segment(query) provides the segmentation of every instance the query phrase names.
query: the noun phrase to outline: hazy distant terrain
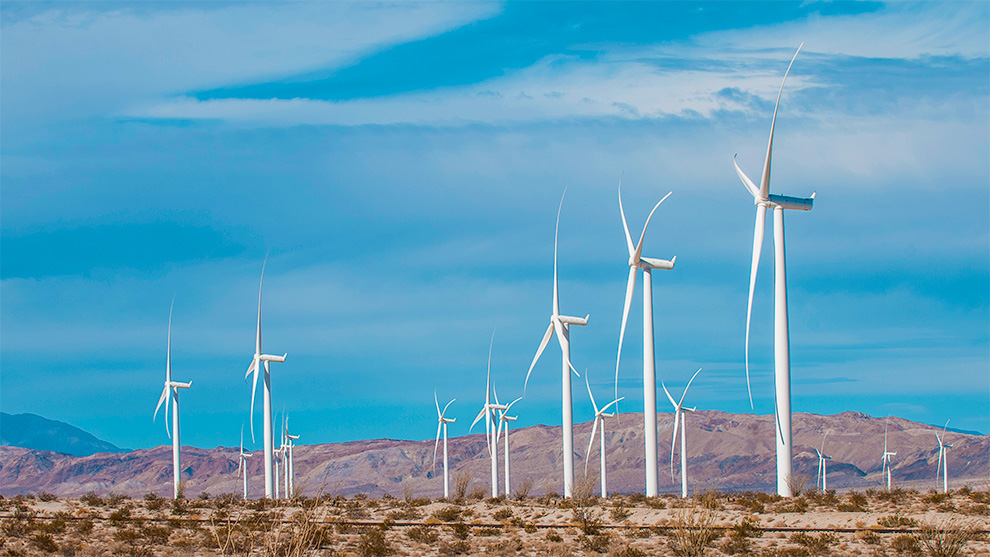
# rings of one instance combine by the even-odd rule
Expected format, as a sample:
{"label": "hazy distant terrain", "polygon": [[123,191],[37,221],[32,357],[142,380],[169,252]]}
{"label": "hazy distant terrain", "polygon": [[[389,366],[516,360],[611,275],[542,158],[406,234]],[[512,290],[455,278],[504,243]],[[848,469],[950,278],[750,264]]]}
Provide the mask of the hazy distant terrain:
{"label": "hazy distant terrain", "polygon": [[28,413],[11,415],[0,411],[0,445],[63,453],[78,456],[85,456],[103,452],[120,452],[124,451],[113,444],[99,439],[84,430],[66,423]]}
{"label": "hazy distant terrain", "polygon": [[[438,497],[442,491],[440,467],[432,468],[434,440],[410,441],[380,439],[320,445],[298,445],[295,449],[296,486],[307,495],[321,490],[335,494],[402,495],[405,489],[417,496]],[[150,492],[166,495],[171,491],[171,447],[164,446],[121,453],[101,453],[78,457],[49,451],[0,446],[0,495],[45,491],[64,496],[78,496],[89,491],[141,495]],[[772,417],[701,410],[687,417],[689,479],[692,490],[776,490]],[[833,457],[828,466],[830,489],[879,487],[884,420],[851,411],[831,416],[794,413],[795,451],[795,477],[806,476],[813,486],[818,465],[814,449],[820,445],[823,432],[830,431],[824,451]],[[533,482],[533,494],[561,490],[560,427],[536,426],[510,432],[513,492],[526,477]],[[890,450],[898,452],[893,462],[893,484],[924,489],[935,487],[937,448],[933,426],[890,417],[888,439]],[[638,492],[644,490],[643,425],[642,414],[625,414],[607,424],[609,492]],[[202,449],[184,446],[182,462],[187,494],[241,492],[241,481],[237,476],[237,448]],[[945,436],[954,447],[948,451],[950,484],[979,486],[990,482],[990,437],[949,432]],[[449,439],[451,477],[461,469],[470,473],[474,486],[490,484],[490,467],[484,434]],[[671,480],[669,465],[672,414],[660,415],[661,462],[661,492],[677,491],[680,477]],[[248,464],[250,497],[263,493],[262,452],[256,449]],[[579,477],[584,472],[584,454],[590,432],[591,422],[575,425],[576,466]],[[597,442],[592,450],[589,473],[598,473]]]}

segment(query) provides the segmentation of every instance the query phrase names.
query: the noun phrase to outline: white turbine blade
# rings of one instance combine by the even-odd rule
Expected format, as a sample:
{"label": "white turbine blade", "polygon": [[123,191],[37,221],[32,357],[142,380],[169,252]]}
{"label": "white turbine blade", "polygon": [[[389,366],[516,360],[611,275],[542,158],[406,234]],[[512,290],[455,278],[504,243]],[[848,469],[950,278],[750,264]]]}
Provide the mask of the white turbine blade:
{"label": "white turbine blade", "polygon": [[551,322],[542,340],[531,364],[527,373],[524,383],[524,396],[528,384],[528,380],[532,371],[544,350],[549,342],[554,330],[554,323]]}
{"label": "white turbine blade", "polygon": [[469,435],[473,429],[473,428],[481,418],[485,416],[488,411],[488,407],[489,406],[485,405],[479,414],[475,419],[469,429]]}
{"label": "white turbine blade", "polygon": [[673,192],[670,192],[662,198],[654,207],[651,211],[644,225],[642,233],[634,252],[633,259],[638,262],[641,256],[642,249],[646,231],[652,216],[659,207]]}
{"label": "white turbine blade", "polygon": [[596,415],[600,412],[598,408],[592,392],[590,388],[590,384],[588,380],[587,370],[585,376],[587,389]]}
{"label": "white turbine blade", "polygon": [[662,388],[675,410],[678,408],[678,404],[676,403],[666,387],[664,382],[662,378],[661,380],[661,384]]}
{"label": "white turbine blade", "polygon": [[678,406],[681,406],[691,384],[696,376],[700,373],[701,369],[701,368],[699,368],[692,377],[687,384],[680,400],[680,403],[678,403]]}
{"label": "white turbine blade", "polygon": [[629,256],[632,257],[635,251],[629,231],[626,218],[624,213],[621,195],[621,184],[622,176],[620,173],[620,177],[618,189],[618,194],[620,213],[625,234]]}
{"label": "white turbine blade", "polygon": [[628,275],[626,293],[624,301],[623,311],[617,355],[615,377],[615,396],[617,396],[617,386],[622,346],[629,313],[631,306],[632,299],[635,289],[638,268],[631,267]]}
{"label": "white turbine blade", "polygon": [[490,346],[489,350],[487,367],[486,388],[486,392],[485,403],[487,408],[490,402],[491,381],[490,377],[491,363],[491,358],[493,346],[494,337],[495,333],[494,327],[492,335],[490,342]]}
{"label": "white turbine blade", "polygon": [[[562,351],[565,343],[564,334],[564,325],[558,320],[554,319],[552,322],[558,341],[561,347]],[[573,373],[578,377],[580,377],[580,374],[572,364],[568,356],[567,361],[568,366]],[[525,394],[525,388],[524,391]]]}
{"label": "white turbine blade", "polygon": [[435,448],[434,448],[432,469],[436,469],[436,458],[440,436],[443,425],[443,421],[442,420],[438,422],[438,427],[436,435]]}
{"label": "white turbine blade", "polygon": [[791,60],[788,66],[782,81],[775,106],[771,127],[767,153],[759,192],[761,201],[769,198],[769,189],[772,146],[775,122],[783,87],[790,69],[799,52],[804,43],[801,43]]}
{"label": "white turbine blade", "polygon": [[733,155],[733,163],[738,176],[739,176],[749,192],[754,196],[752,197],[759,199],[759,190],[749,177],[745,174],[739,166],[736,161],[736,155]]}
{"label": "white turbine blade", "polygon": [[499,405],[499,401],[497,395],[497,389],[493,382],[492,387],[492,392],[496,407],[497,406]]}
{"label": "white turbine blade", "polygon": [[448,402],[440,413],[440,420],[444,420],[446,411],[450,405],[451,404],[457,399],[455,398]]}
{"label": "white turbine blade", "polygon": [[[169,392],[169,388],[167,384],[163,390],[160,398],[156,407],[153,417],[153,421],[155,421],[157,416],[157,412],[158,412],[161,406],[166,399]],[[167,428],[167,406],[166,408],[166,430]]]}
{"label": "white turbine blade", "polygon": [[753,408],[752,392],[751,391],[749,367],[749,344],[752,310],[755,286],[763,242],[765,223],[766,207],[760,204],[757,209],[754,233],[753,254],[751,266],[751,275],[750,280],[747,313],[745,353],[745,362],[747,385],[751,408]]}
{"label": "white turbine blade", "polygon": [[239,454],[242,455],[244,454],[243,447],[243,422],[240,434],[240,445]]}
{"label": "white turbine blade", "polygon": [[589,443],[588,447],[586,451],[585,464],[585,474],[587,475],[588,464],[590,460],[590,451],[593,445],[597,431],[598,425],[602,418],[598,415],[595,416],[594,422],[592,431],[589,439]]}
{"label": "white turbine blade", "polygon": [[262,351],[261,344],[262,346],[261,319],[262,297],[262,290],[264,273],[267,262],[268,254],[266,251],[265,261],[264,259],[259,285],[258,308],[257,330],[256,335],[256,354],[260,355]]}
{"label": "white turbine blade", "polygon": [[624,400],[625,397],[621,397],[612,401],[600,410],[601,413],[604,413],[609,407],[618,403],[619,401]]}
{"label": "white turbine blade", "polygon": [[442,416],[440,408],[438,403],[436,390],[434,393],[435,404],[438,416],[438,418]]}
{"label": "white turbine blade", "polygon": [[171,347],[171,327],[172,313],[174,306],[174,297],[173,295],[172,303],[170,307],[169,319],[168,323],[167,344],[166,371],[166,383],[171,382],[171,361],[170,357]]}
{"label": "white turbine blade", "polygon": [[503,413],[503,414],[507,414],[509,410],[515,403],[523,399],[523,397],[518,397],[518,398],[509,403]]}
{"label": "white turbine blade", "polygon": [[253,425],[254,405],[259,372],[259,366],[255,362],[254,369],[253,379],[252,386],[251,405],[250,416],[250,430],[252,438],[252,443],[254,443],[255,439],[253,431]]}
{"label": "white turbine blade", "polygon": [[559,312],[558,277],[557,268],[558,234],[559,228],[559,219],[564,198],[566,194],[566,186],[562,195],[558,211],[555,227],[554,250],[553,290],[553,315],[558,316]]}
{"label": "white turbine blade", "polygon": [[825,441],[829,432],[828,430],[827,430],[823,437],[821,448],[819,451],[820,456],[821,455],[823,454]]}
{"label": "white turbine blade", "polygon": [[782,429],[780,423],[778,403],[776,388],[774,390],[774,402],[775,418],[777,429],[778,435],[780,436],[782,443],[785,442],[783,435]]}
{"label": "white turbine blade", "polygon": [[884,445],[884,454],[886,455],[888,447],[887,442],[887,420],[885,417],[885,424]]}
{"label": "white turbine blade", "polygon": [[673,430],[671,450],[670,457],[670,469],[672,483],[674,480],[673,464],[674,462],[674,453],[678,430],[680,418],[680,413],[679,409],[675,411],[674,429]]}
{"label": "white turbine blade", "polygon": [[940,438],[944,439],[946,430],[947,428],[947,424],[948,424],[950,420],[948,418],[943,428],[942,437]]}

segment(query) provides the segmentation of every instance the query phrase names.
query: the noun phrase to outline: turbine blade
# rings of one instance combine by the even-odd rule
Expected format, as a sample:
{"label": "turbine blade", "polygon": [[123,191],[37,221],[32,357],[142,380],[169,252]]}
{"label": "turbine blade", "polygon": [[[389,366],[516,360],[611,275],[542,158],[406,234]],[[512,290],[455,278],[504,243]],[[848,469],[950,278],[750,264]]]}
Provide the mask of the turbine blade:
{"label": "turbine blade", "polygon": [[243,455],[244,454],[243,449],[243,422],[240,434],[240,447],[239,454]]}
{"label": "turbine blade", "polygon": [[803,44],[801,43],[791,60],[788,66],[781,84],[776,103],[772,120],[767,152],[759,193],[759,199],[766,200],[769,196],[769,189],[771,162],[772,147],[775,122],[783,87],[790,69]]}
{"label": "turbine blade", "polygon": [[621,196],[621,184],[622,176],[620,173],[620,177],[618,190],[618,194],[620,213],[625,234],[629,256],[632,257],[635,251],[630,234],[623,208]]}
{"label": "turbine blade", "polygon": [[172,313],[174,306],[174,294],[170,308],[169,319],[168,323],[167,346],[166,369],[166,383],[171,382],[171,360],[170,356],[171,348],[171,327]]}
{"label": "turbine blade", "polygon": [[436,469],[436,458],[438,447],[440,437],[443,424],[442,420],[438,422],[438,427],[437,431],[434,451],[433,456],[433,460],[432,469]]}
{"label": "turbine blade", "polygon": [[256,396],[256,390],[258,379],[259,371],[257,363],[254,366],[253,374],[252,391],[251,399],[250,422],[250,430],[252,438],[252,443],[254,443],[255,439],[253,431],[253,427],[254,405]]}
{"label": "turbine blade", "polygon": [[438,416],[438,417],[442,417],[442,414],[438,403],[436,391],[434,393],[435,404]]}
{"label": "turbine blade", "polygon": [[943,438],[944,438],[947,427],[947,423],[948,424],[950,420],[948,418],[943,428],[942,437]]}
{"label": "turbine blade", "polygon": [[687,384],[680,400],[679,406],[682,404],[688,390],[691,384],[695,378],[700,372],[701,368],[699,368],[692,377]]}
{"label": "turbine blade", "polygon": [[469,435],[473,429],[473,428],[481,418],[485,416],[488,410],[488,409],[487,405],[486,405],[475,419],[469,429]]}
{"label": "turbine blade", "polygon": [[[167,384],[163,390],[160,398],[156,407],[153,417],[153,421],[156,421],[157,413],[168,395],[169,388]],[[166,425],[167,423],[167,414],[166,415]],[[165,412],[167,413],[167,408]]]}
{"label": "turbine blade", "polygon": [[745,174],[739,166],[736,161],[736,154],[733,157],[733,163],[738,176],[739,176],[749,192],[754,196],[752,197],[759,199],[759,190],[749,177]]}
{"label": "turbine blade", "polygon": [[557,261],[558,243],[559,221],[564,195],[566,195],[566,186],[562,195],[558,211],[555,227],[554,250],[553,290],[553,316],[559,315],[559,305],[558,282]]}
{"label": "turbine blade", "polygon": [[671,403],[675,409],[675,412],[678,408],[678,404],[676,403],[666,387],[664,382],[662,378],[661,380],[661,384],[662,388],[666,395],[668,399]]}
{"label": "turbine blade", "polygon": [[587,389],[596,415],[600,412],[597,406],[591,390],[590,385],[588,378],[587,371],[585,376]]}
{"label": "turbine blade", "polygon": [[261,313],[262,305],[262,290],[264,273],[267,262],[268,254],[266,251],[265,261],[264,259],[259,285],[258,308],[257,328],[256,337],[256,354],[260,355],[262,352]]}
{"label": "turbine blade", "polygon": [[606,406],[602,408],[600,412],[604,413],[609,407],[618,403],[619,401],[624,400],[625,397],[620,397],[607,404]]}
{"label": "turbine blade", "polygon": [[524,383],[524,396],[528,384],[528,380],[535,365],[548,344],[551,337],[554,331],[554,324],[552,321],[546,331],[527,373]]}
{"label": "turbine blade", "polygon": [[655,212],[659,207],[673,192],[670,192],[662,198],[654,207],[651,211],[644,225],[642,233],[638,243],[633,257],[638,262],[641,256],[642,248],[647,228],[652,217]]}
{"label": "turbine blade", "polygon": [[590,451],[593,445],[597,431],[598,426],[601,419],[597,414],[594,420],[593,427],[589,440],[589,444],[586,451],[585,464],[585,474],[587,475],[588,464],[590,460]]}
{"label": "turbine blade", "polygon": [[671,479],[674,483],[674,471],[673,473],[674,454],[678,430],[680,414],[680,410],[676,410],[675,413],[674,427],[673,431],[670,458],[670,467]]}
{"label": "turbine blade", "polygon": [[747,385],[751,408],[754,408],[753,403],[750,380],[749,363],[749,344],[753,301],[756,281],[763,241],[765,224],[766,207],[760,204],[757,209],[754,233],[753,255],[752,259],[747,312],[746,334],[745,351],[745,362]]}
{"label": "turbine blade", "polygon": [[440,419],[443,420],[445,416],[446,411],[450,405],[451,404],[457,399],[455,398],[448,402],[445,406],[440,414]]}
{"label": "turbine blade", "polygon": [[495,333],[495,329],[493,328],[492,336],[490,341],[490,345],[488,357],[487,369],[486,388],[486,397],[485,403],[487,408],[490,402],[491,381],[490,377],[491,363],[491,358],[493,346],[494,337]]}
{"label": "turbine blade", "polygon": [[637,271],[637,267],[631,267],[628,275],[626,293],[624,301],[623,311],[617,355],[615,377],[615,395],[617,398],[617,385],[622,346],[628,317],[635,288]]}
{"label": "turbine blade", "polygon": [[506,408],[504,412],[505,413],[507,414],[509,410],[515,403],[523,399],[523,397],[518,397],[518,398],[509,403]]}
{"label": "turbine blade", "polygon": [[776,388],[774,390],[774,402],[775,418],[776,422],[777,432],[780,437],[782,442],[785,442],[783,435],[779,417],[778,402]]}

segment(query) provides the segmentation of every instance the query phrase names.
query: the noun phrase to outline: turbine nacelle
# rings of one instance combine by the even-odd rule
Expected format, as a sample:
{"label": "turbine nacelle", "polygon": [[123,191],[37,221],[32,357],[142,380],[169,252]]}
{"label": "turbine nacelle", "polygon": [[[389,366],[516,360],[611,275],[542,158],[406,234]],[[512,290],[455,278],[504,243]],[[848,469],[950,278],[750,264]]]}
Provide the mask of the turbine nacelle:
{"label": "turbine nacelle", "polygon": [[567,325],[586,326],[590,317],[590,313],[583,318],[571,316],[561,315],[556,316],[558,321],[563,324]]}
{"label": "turbine nacelle", "polygon": [[780,207],[789,210],[799,210],[810,211],[813,207],[814,198],[816,194],[814,192],[810,198],[801,198],[789,196],[770,194],[768,200],[762,202],[757,199],[756,204],[765,203],[772,207]]}
{"label": "turbine nacelle", "polygon": [[676,254],[672,259],[668,260],[644,257],[641,257],[639,263],[635,265],[630,261],[630,267],[635,267],[643,269],[672,270],[674,267],[676,260]]}

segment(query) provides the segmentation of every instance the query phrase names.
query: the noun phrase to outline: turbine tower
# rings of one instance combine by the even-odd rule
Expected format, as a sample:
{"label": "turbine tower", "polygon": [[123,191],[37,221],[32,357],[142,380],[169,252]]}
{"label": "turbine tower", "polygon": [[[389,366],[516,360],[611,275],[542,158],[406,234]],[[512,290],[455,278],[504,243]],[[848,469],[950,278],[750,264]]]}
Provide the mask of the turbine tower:
{"label": "turbine tower", "polygon": [[940,436],[936,430],[935,434],[939,443],[939,457],[936,475],[936,487],[940,468],[943,476],[943,493],[948,493],[947,482],[947,449],[952,447],[952,445],[944,442],[945,434],[949,420],[947,420]]}
{"label": "turbine tower", "polygon": [[252,456],[251,453],[245,453],[243,446],[243,426],[242,424],[241,435],[240,450],[239,454],[238,475],[243,474],[243,497],[246,502],[248,497],[247,480],[247,472],[246,459]]}
{"label": "turbine tower", "polygon": [[673,467],[673,459],[678,430],[678,420],[680,424],[681,434],[681,497],[685,499],[688,495],[687,478],[686,430],[685,412],[694,412],[697,407],[687,408],[683,407],[683,401],[690,386],[696,376],[700,373],[701,369],[698,369],[688,382],[682,395],[679,402],[675,402],[662,380],[661,382],[662,388],[674,408],[675,412],[674,426],[672,439],[670,463],[671,476],[672,482],[674,478]]}
{"label": "turbine tower", "polygon": [[456,422],[456,418],[446,418],[445,414],[448,408],[456,399],[453,399],[445,405],[441,412],[435,391],[435,402],[438,418],[438,424],[433,461],[434,470],[436,466],[436,458],[438,446],[442,429],[443,439],[443,476],[444,498],[449,498],[449,482],[448,459],[447,428],[447,424]]}
{"label": "turbine tower", "polygon": [[491,459],[491,463],[492,497],[498,497],[498,451],[495,427],[496,410],[505,410],[506,406],[491,402],[492,385],[490,375],[491,355],[494,337],[494,329],[493,331],[489,353],[485,403],[481,411],[474,421],[469,429],[469,433],[481,418],[485,417],[486,433],[486,440]]}
{"label": "turbine tower", "polygon": [[295,496],[294,485],[294,461],[293,454],[294,440],[298,440],[301,436],[290,434],[288,428],[288,417],[286,413],[284,418],[283,425],[284,444],[283,453],[283,461],[285,468],[285,496],[290,499]]}
{"label": "turbine tower", "polygon": [[[171,438],[173,443],[173,482],[174,486],[173,495],[175,499],[179,499],[180,487],[180,431],[179,410],[178,389],[187,389],[191,387],[191,382],[183,383],[172,381],[171,376],[171,366],[170,351],[171,345],[170,334],[172,311],[174,304],[174,298],[170,310],[168,328],[166,364],[166,373],[163,390],[153,416],[154,422],[158,412],[166,398],[170,398],[173,413]],[[165,406],[165,423],[166,433],[169,434],[168,421],[169,404]]]}
{"label": "turbine tower", "polygon": [[824,453],[824,448],[825,440],[828,434],[828,430],[823,436],[823,438],[820,449],[815,449],[819,457],[819,461],[818,478],[816,482],[816,486],[820,486],[823,493],[827,491],[827,468],[826,461],[832,458]]}
{"label": "turbine tower", "polygon": [[604,422],[606,418],[614,417],[616,413],[606,413],[606,409],[624,399],[624,397],[617,398],[612,401],[599,410],[592,393],[588,379],[587,369],[585,377],[587,389],[595,412],[595,417],[588,447],[586,451],[585,464],[585,474],[587,477],[587,469],[590,456],[590,453],[599,423],[601,423],[600,438],[600,470],[601,492],[601,497],[607,497],[606,476],[606,460],[605,431]]}
{"label": "turbine tower", "polygon": [[891,457],[896,455],[896,452],[889,452],[887,442],[887,419],[885,422],[884,447],[882,458],[882,476],[886,474],[886,480],[887,490],[890,491],[891,487]]}
{"label": "turbine tower", "polygon": [[759,188],[733,160],[736,172],[752,196],[757,207],[747,314],[746,339],[745,349],[747,386],[752,407],[752,396],[749,381],[749,341],[754,289],[763,241],[766,211],[772,207],[774,215],[775,272],[774,289],[774,343],[777,488],[779,496],[792,497],[792,444],[789,343],[783,213],[785,209],[811,211],[815,196],[814,192],[809,199],[770,194],[769,189],[774,126],[784,82],[803,42],[789,64],[780,88],[771,125],[770,136],[762,177]]}
{"label": "turbine tower", "polygon": [[[517,416],[508,416],[508,411],[516,402],[520,401],[523,397],[519,397],[506,405],[504,410],[498,411],[498,424],[496,434],[496,445],[497,445],[503,426],[505,431],[504,452],[504,485],[503,492],[507,497],[511,494],[510,485],[510,458],[509,435],[509,422],[517,421]],[[494,392],[496,404],[498,404],[497,391]]]}
{"label": "turbine tower", "polygon": [[658,495],[658,459],[657,434],[656,377],[653,326],[652,285],[652,269],[670,270],[674,267],[676,256],[669,260],[648,258],[641,255],[646,230],[654,212],[671,193],[667,194],[654,206],[645,223],[639,241],[634,247],[622,205],[620,176],[618,196],[620,212],[629,254],[628,264],[630,268],[627,283],[616,363],[615,382],[615,397],[618,397],[617,389],[620,358],[627,320],[635,288],[637,272],[642,268],[644,285],[643,304],[643,339],[644,437],[646,472],[646,495],[652,497]]}
{"label": "turbine tower", "polygon": [[252,440],[254,442],[253,421],[255,396],[260,368],[263,363],[264,371],[263,398],[264,426],[264,455],[265,497],[273,498],[277,489],[274,468],[274,460],[275,454],[272,421],[271,381],[270,376],[270,362],[284,362],[287,357],[287,353],[280,357],[279,356],[263,354],[262,350],[261,313],[263,277],[267,259],[266,255],[259,284],[257,332],[256,336],[256,350],[252,361],[245,375],[245,379],[253,373],[250,420]]}
{"label": "turbine tower", "polygon": [[566,188],[559,205],[555,229],[554,250],[553,297],[552,312],[549,325],[527,373],[524,385],[524,396],[530,374],[550,340],[551,336],[555,333],[562,352],[562,453],[564,480],[564,496],[568,498],[572,496],[574,477],[573,446],[573,422],[570,375],[572,371],[579,376],[570,361],[569,326],[587,326],[589,315],[583,318],[561,315],[559,311],[559,302],[557,272],[557,237],[559,229],[559,219]]}

